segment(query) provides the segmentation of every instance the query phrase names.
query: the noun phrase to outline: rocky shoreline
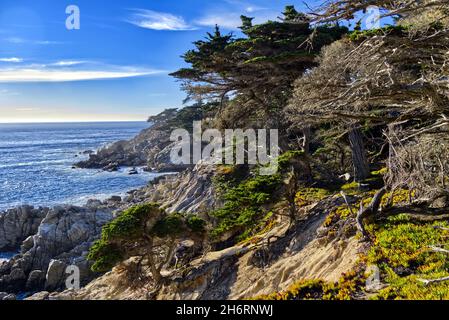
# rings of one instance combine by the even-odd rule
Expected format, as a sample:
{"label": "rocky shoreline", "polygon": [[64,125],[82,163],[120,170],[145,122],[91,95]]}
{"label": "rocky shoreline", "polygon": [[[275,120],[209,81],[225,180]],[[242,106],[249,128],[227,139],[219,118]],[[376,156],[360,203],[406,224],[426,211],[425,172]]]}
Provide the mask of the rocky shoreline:
{"label": "rocky shoreline", "polygon": [[176,143],[170,141],[171,130],[173,129],[169,122],[174,122],[179,113],[176,109],[169,109],[154,117],[150,117],[151,127],[143,130],[136,136],[129,140],[118,141],[95,152],[89,150],[85,151],[85,155],[89,155],[88,159],[74,164],[74,168],[93,169],[99,169],[110,172],[117,171],[120,166],[133,167],[145,167],[145,171],[157,172],[161,173],[182,171],[191,166],[187,165],[177,165],[170,162],[170,152]]}
{"label": "rocky shoreline", "polygon": [[100,275],[92,272],[86,257],[91,244],[100,237],[101,228],[124,210],[134,205],[146,202],[157,202],[169,212],[205,213],[217,206],[212,179],[215,172],[212,168],[201,163],[195,166],[173,165],[169,157],[173,144],[170,140],[171,124],[179,114],[177,110],[171,109],[149,119],[153,124],[150,128],[143,130],[134,138],[128,141],[119,141],[96,152],[90,151],[85,152],[89,159],[75,164],[74,168],[102,169],[106,171],[115,171],[121,166],[135,167],[144,166],[146,171],[167,173],[156,178],[146,186],[128,192],[125,197],[114,196],[104,201],[90,199],[85,206],[64,205],[51,208],[43,207],[21,206],[0,213],[0,252],[19,252],[8,260],[0,260],[0,299],[10,300],[38,293],[47,297],[53,292],[65,290],[66,266],[76,265],[79,269],[81,286],[85,285]]}
{"label": "rocky shoreline", "polygon": [[169,174],[158,177],[147,186],[128,192],[127,197],[114,196],[104,201],[92,199],[84,206],[63,205],[52,208],[23,206],[0,213],[0,252],[20,252],[8,261],[0,262],[0,298],[10,300],[14,297],[27,296],[41,292],[59,292],[65,289],[65,281],[67,277],[65,273],[67,266],[74,265],[79,268],[81,286],[84,286],[100,275],[92,272],[86,257],[91,244],[100,237],[102,226],[126,209],[133,205],[145,202],[158,202],[170,212],[205,212],[217,205],[215,198],[211,177],[214,173],[211,167],[200,165],[176,174]]}
{"label": "rocky shoreline", "polygon": [[11,299],[13,294],[33,293],[44,290],[55,291],[64,289],[65,273],[67,265],[76,265],[80,270],[80,280],[83,285],[97,276],[90,271],[86,256],[90,245],[99,236],[102,226],[113,218],[113,207],[108,205],[92,206],[96,202],[92,202],[87,207],[61,206],[51,208],[36,208],[29,206],[22,206],[15,209],[8,210],[0,214],[0,251],[18,250],[20,252],[9,260],[0,263],[0,297]]}

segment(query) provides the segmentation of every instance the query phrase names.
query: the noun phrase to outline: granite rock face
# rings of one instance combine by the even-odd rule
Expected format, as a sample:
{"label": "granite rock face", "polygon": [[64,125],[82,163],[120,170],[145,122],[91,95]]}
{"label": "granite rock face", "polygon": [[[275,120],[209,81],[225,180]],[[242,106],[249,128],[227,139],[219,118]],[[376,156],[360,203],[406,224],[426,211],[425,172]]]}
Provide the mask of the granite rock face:
{"label": "granite rock face", "polygon": [[14,250],[28,237],[36,233],[41,222],[45,217],[49,210],[48,208],[42,208],[36,209],[29,206],[23,206],[0,213],[0,251],[10,251]]}
{"label": "granite rock face", "polygon": [[[65,282],[65,271],[67,266],[74,265],[79,268],[81,283],[86,283],[94,278],[94,274],[90,270],[86,256],[93,241],[100,237],[101,227],[113,218],[112,210],[108,208],[86,208],[70,206],[63,206],[41,211],[44,216],[35,230],[35,234],[30,235],[34,229],[28,226],[36,227],[30,222],[25,224],[26,228],[22,229],[22,233],[16,232],[17,239],[24,239],[21,246],[21,252],[10,260],[0,265],[0,292],[18,293],[25,290],[30,291],[39,291],[45,288],[52,290],[63,289]],[[30,213],[36,212],[29,206],[26,211],[19,211],[15,216],[19,221],[30,218]],[[13,244],[20,245],[18,240]],[[15,231],[15,228],[8,228]]]}

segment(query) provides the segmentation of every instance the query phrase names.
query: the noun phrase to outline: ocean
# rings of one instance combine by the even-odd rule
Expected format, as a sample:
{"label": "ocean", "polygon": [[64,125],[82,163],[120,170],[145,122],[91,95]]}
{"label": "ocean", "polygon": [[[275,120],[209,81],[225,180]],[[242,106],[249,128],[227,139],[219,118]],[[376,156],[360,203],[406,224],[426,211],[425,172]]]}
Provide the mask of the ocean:
{"label": "ocean", "polygon": [[112,173],[88,169],[72,169],[72,164],[85,159],[89,156],[80,154],[87,150],[96,150],[115,141],[129,139],[133,137],[150,124],[145,122],[109,122],[105,123],[50,123],[28,124],[0,124],[0,211],[26,204],[36,206],[52,206],[60,204],[84,205],[91,198],[105,199],[113,195],[124,195],[128,191],[145,185],[158,174],[141,172],[137,175],[128,175],[128,168],[123,168],[117,172]]}

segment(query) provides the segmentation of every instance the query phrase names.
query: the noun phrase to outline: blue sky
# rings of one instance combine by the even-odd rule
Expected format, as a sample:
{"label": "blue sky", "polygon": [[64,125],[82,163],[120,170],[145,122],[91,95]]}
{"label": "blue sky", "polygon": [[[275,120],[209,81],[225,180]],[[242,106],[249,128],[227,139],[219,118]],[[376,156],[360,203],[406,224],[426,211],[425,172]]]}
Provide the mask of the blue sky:
{"label": "blue sky", "polygon": [[[180,55],[192,47],[192,42],[201,38],[217,23],[225,30],[235,30],[239,23],[240,13],[257,17],[256,22],[277,18],[286,4],[295,4],[298,9],[304,8],[302,1],[236,0],[185,0],[181,1],[143,0],[120,1],[116,0],[0,0],[0,122],[144,120],[149,115],[155,114],[168,107],[181,107],[185,94],[180,90],[177,82],[167,75],[184,65]],[[77,5],[80,10],[80,30],[66,30],[66,7],[70,5]],[[307,1],[313,5],[318,1]]]}

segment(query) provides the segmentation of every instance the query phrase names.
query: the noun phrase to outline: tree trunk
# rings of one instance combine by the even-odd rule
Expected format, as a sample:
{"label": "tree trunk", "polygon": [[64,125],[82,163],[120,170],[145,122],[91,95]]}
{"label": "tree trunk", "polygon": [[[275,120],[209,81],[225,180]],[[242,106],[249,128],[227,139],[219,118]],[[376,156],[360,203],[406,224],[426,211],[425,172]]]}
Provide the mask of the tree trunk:
{"label": "tree trunk", "polygon": [[311,133],[311,129],[310,125],[308,125],[303,128],[303,145],[304,153],[307,155],[311,154],[310,153],[310,149]]}
{"label": "tree trunk", "polygon": [[369,216],[374,215],[378,212],[382,201],[383,196],[385,195],[387,191],[385,187],[376,192],[371,202],[367,208],[363,208],[363,204],[361,202],[361,206],[356,218],[357,227],[362,234],[364,239],[365,240],[369,239],[369,236],[365,228],[364,221],[364,219],[368,218]]}
{"label": "tree trunk", "polygon": [[363,137],[359,128],[358,125],[353,125],[349,133],[350,146],[352,153],[352,160],[354,169],[354,173],[355,181],[362,181],[370,176],[370,172],[365,147],[363,141]]}

